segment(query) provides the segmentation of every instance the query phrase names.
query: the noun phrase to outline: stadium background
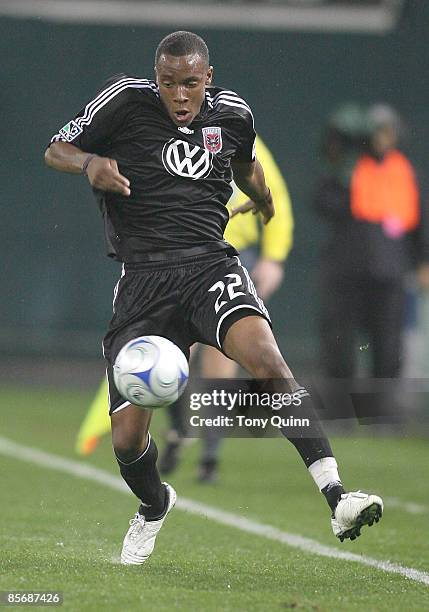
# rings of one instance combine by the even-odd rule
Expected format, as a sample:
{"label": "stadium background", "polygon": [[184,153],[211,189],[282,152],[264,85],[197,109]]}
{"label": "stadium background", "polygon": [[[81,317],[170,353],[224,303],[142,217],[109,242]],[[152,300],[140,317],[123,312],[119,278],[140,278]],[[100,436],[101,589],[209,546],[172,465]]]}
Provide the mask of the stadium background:
{"label": "stadium background", "polygon": [[[120,268],[105,258],[100,218],[85,178],[54,173],[44,166],[43,153],[51,135],[73,116],[110,75],[123,72],[152,77],[154,47],[163,35],[179,26],[147,26],[52,23],[38,19],[0,18],[2,125],[2,227],[1,231],[2,297],[0,304],[0,346],[3,356],[30,354],[53,356],[96,357],[100,351],[100,341],[111,311],[111,293]],[[271,147],[288,181],[296,219],[295,245],[287,265],[284,286],[272,301],[271,309],[280,343],[294,365],[314,364],[317,338],[318,291],[317,287],[318,247],[325,231],[311,210],[312,189],[320,166],[318,144],[323,121],[337,103],[350,100],[365,103],[384,101],[393,104],[407,120],[409,152],[421,174],[427,169],[429,130],[427,97],[428,77],[420,68],[429,62],[428,3],[414,0],[405,3],[398,25],[387,33],[276,31],[193,27],[208,41],[217,84],[234,88],[253,106],[257,129]]]}
{"label": "stadium background", "polygon": [[[0,420],[0,483],[2,510],[0,525],[0,604],[2,590],[55,589],[65,592],[63,610],[90,612],[102,610],[203,610],[207,612],[255,612],[291,609],[327,612],[429,610],[429,550],[425,536],[429,517],[428,446],[422,427],[415,436],[355,424],[331,439],[346,486],[379,493],[387,504],[383,521],[354,542],[341,544],[333,538],[327,508],[297,454],[282,438],[224,440],[218,484],[203,487],[195,479],[201,445],[190,445],[171,481],[179,494],[179,504],[160,535],[155,552],[144,569],[119,567],[118,557],[127,519],[137,510],[133,495],[123,495],[108,435],[104,436],[94,454],[84,458],[75,455],[76,435],[102,377],[101,339],[111,314],[111,296],[120,268],[105,258],[101,222],[86,179],[53,172],[44,166],[43,153],[51,135],[77,111],[109,75],[122,71],[151,76],[154,47],[164,34],[184,26],[203,34],[211,49],[217,83],[238,90],[254,108],[258,130],[272,148],[289,184],[296,218],[295,246],[287,265],[284,286],[270,305],[280,343],[293,367],[311,373],[316,361],[318,298],[317,282],[318,250],[325,233],[311,209],[312,188],[320,168],[318,145],[322,124],[332,108],[345,101],[392,103],[404,116],[408,126],[406,149],[423,177],[427,171],[429,132],[428,114],[429,5],[423,0],[272,0],[318,13],[326,5],[335,8],[320,28],[304,19],[283,23],[274,19],[259,29],[251,17],[258,8],[264,13],[271,0],[237,1],[194,1],[193,20],[205,6],[221,20],[234,12],[238,20],[221,26],[208,20],[205,28],[185,21],[147,26],[133,24],[124,9],[115,15],[122,25],[84,23],[85,17],[98,0],[0,0],[1,99],[2,115],[1,179]],[[348,26],[337,32],[341,5],[352,8],[359,4],[364,12],[378,5],[397,7],[399,20],[348,21]],[[166,426],[166,411],[159,411],[150,428],[161,449]],[[102,0],[101,21],[114,6],[131,6],[124,1]],[[170,2],[162,0],[145,3],[152,6],[148,20]],[[74,15],[69,22],[56,16],[68,6]],[[186,2],[175,2],[179,16],[186,14]]]}

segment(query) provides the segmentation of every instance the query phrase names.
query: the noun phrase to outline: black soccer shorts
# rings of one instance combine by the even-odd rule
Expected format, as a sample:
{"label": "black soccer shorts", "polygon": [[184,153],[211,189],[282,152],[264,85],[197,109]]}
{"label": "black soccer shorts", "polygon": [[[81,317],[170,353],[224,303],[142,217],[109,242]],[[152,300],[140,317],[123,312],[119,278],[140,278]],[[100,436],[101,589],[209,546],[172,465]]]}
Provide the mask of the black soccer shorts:
{"label": "black soccer shorts", "polygon": [[114,314],[103,342],[103,351],[108,364],[107,370],[110,413],[118,411],[129,404],[117,391],[113,377],[113,365],[117,355],[123,346],[134,338],[145,335],[158,335],[168,338],[178,346],[189,359],[189,347],[196,342],[212,345],[222,350],[223,341],[230,326],[236,321],[250,314],[261,316],[271,323],[267,309],[257,294],[253,283],[246,268],[241,265],[239,258],[222,253],[208,254],[175,262],[132,264],[125,265],[120,279],[115,288],[113,306]]}

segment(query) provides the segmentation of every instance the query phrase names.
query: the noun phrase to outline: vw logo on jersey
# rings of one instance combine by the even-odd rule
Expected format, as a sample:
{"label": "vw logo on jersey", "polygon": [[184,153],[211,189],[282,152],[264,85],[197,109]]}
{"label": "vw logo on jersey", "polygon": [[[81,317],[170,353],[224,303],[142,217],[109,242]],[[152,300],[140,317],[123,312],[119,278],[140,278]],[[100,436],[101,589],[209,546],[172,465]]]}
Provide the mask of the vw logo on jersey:
{"label": "vw logo on jersey", "polygon": [[194,180],[200,179],[206,177],[210,172],[212,168],[213,154],[210,152],[196,145],[180,140],[172,138],[164,145],[162,152],[162,160],[165,168],[170,174]]}

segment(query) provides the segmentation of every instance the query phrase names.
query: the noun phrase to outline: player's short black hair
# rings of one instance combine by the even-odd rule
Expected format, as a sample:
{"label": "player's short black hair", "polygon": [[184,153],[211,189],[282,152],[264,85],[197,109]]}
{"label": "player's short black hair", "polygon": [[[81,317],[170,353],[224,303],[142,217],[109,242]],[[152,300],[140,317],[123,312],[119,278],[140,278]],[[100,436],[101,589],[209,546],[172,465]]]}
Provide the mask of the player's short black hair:
{"label": "player's short black hair", "polygon": [[156,50],[155,57],[155,66],[162,54],[178,57],[189,55],[198,54],[209,66],[209,50],[204,40],[199,36],[194,33],[187,31],[176,31],[166,36],[159,44]]}

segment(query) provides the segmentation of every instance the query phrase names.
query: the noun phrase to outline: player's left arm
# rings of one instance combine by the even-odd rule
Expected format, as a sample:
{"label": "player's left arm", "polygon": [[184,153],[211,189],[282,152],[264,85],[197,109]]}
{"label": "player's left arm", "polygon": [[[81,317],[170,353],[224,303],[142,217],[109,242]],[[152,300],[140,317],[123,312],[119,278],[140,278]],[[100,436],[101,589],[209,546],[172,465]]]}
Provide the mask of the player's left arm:
{"label": "player's left arm", "polygon": [[255,214],[260,212],[265,226],[275,213],[273,201],[270,190],[266,184],[264,170],[256,155],[256,135],[252,111],[247,103],[239,97],[235,109],[237,116],[236,126],[237,144],[234,156],[231,160],[234,180],[237,186],[251,201],[244,204],[230,215],[234,216],[237,212],[246,212],[251,211]]}
{"label": "player's left arm", "polygon": [[287,186],[280,169],[270,151],[258,135],[255,144],[256,154],[263,167],[266,181],[270,188],[275,205],[276,213],[272,221],[263,227],[260,239],[260,256],[253,269],[251,276],[255,283],[259,296],[264,300],[268,300],[274,292],[278,290],[284,276],[284,263],[291,249],[293,241],[293,215],[291,202]]}
{"label": "player's left arm", "polygon": [[265,177],[263,169],[259,161],[256,159],[250,162],[233,160],[232,165],[234,180],[239,189],[248,196],[250,200],[231,212],[231,216],[240,213],[251,211],[255,214],[259,212],[262,214],[264,226],[274,216],[275,212],[272,196],[270,190],[265,181]]}

